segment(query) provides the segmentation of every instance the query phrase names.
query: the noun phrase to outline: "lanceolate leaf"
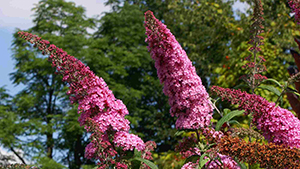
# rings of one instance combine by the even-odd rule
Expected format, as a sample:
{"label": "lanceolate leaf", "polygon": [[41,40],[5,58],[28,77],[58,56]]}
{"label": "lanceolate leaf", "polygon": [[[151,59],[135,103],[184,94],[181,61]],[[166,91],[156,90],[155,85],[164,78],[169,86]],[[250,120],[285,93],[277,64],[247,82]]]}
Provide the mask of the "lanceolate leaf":
{"label": "lanceolate leaf", "polygon": [[229,121],[230,120],[234,117],[240,115],[244,113],[244,110],[236,110],[234,111],[233,111],[224,116],[217,122],[216,127],[216,131],[219,131],[221,127],[224,123]]}
{"label": "lanceolate leaf", "polygon": [[243,87],[250,87],[248,85],[244,84],[240,84],[232,88],[235,89],[239,89]]}
{"label": "lanceolate leaf", "polygon": [[258,88],[264,89],[270,91],[274,93],[278,96],[280,96],[281,92],[273,86],[269,85],[260,85]]}
{"label": "lanceolate leaf", "polygon": [[136,149],[134,149],[134,157],[141,157],[141,151],[139,151]]}
{"label": "lanceolate leaf", "polygon": [[179,136],[185,133],[183,132],[185,131],[176,131],[175,136]]}
{"label": "lanceolate leaf", "polygon": [[134,158],[130,161],[135,161],[133,160],[139,161],[144,163],[152,169],[158,169],[158,168],[154,163],[150,161],[139,157],[136,157]]}
{"label": "lanceolate leaf", "polygon": [[209,158],[205,159],[203,158],[207,156],[208,158],[208,154],[205,153],[201,155],[199,162],[199,167],[197,168],[201,169],[209,160]]}
{"label": "lanceolate leaf", "polygon": [[246,165],[238,160],[236,157],[235,160],[240,168],[243,169],[247,169]]}
{"label": "lanceolate leaf", "polygon": [[240,126],[240,123],[236,120],[231,120],[230,119],[229,124],[238,124],[236,125]]}
{"label": "lanceolate leaf", "polygon": [[196,163],[197,161],[200,157],[199,155],[195,155],[188,157],[185,161],[184,163],[193,162],[191,163]]}
{"label": "lanceolate leaf", "polygon": [[282,87],[282,85],[276,80],[271,78],[267,78],[269,79],[264,80],[264,82],[269,81],[273,82],[280,87]]}

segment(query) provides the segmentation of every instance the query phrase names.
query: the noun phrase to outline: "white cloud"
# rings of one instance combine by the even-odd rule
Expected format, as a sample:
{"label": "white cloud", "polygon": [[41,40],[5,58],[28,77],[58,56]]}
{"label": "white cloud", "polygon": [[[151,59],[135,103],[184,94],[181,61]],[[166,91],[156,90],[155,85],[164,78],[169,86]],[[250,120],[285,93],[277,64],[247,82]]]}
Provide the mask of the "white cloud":
{"label": "white cloud", "polygon": [[[40,1],[38,0],[0,0],[0,27],[17,27],[22,29],[26,29],[34,25],[32,24],[33,17],[31,16],[35,13],[34,12],[30,10]],[[85,7],[87,16],[91,17],[95,15],[99,15],[103,12],[111,10],[109,6],[104,6],[104,0],[66,0],[69,1],[75,2],[76,5],[80,5],[84,7]]]}
{"label": "white cloud", "polygon": [[94,15],[99,15],[103,12],[108,12],[111,8],[109,6],[105,6],[104,3],[107,0],[87,0],[89,1],[85,0],[69,0],[67,1],[72,1],[76,3],[76,5],[80,5],[84,7],[85,7],[87,16],[92,17]]}
{"label": "white cloud", "polygon": [[248,3],[244,2],[236,1],[233,5],[232,7],[234,11],[237,10],[241,11],[242,13],[246,13],[247,9],[249,9],[250,5]]}

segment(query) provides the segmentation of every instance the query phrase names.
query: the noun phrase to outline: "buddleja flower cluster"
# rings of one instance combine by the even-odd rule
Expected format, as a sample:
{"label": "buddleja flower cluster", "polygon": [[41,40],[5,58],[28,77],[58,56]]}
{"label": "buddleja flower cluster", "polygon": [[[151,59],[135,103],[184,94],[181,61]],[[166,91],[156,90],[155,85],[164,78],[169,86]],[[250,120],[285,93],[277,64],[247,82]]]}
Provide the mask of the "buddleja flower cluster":
{"label": "buddleja flower cluster", "polygon": [[257,95],[253,94],[249,94],[240,90],[234,90],[222,88],[217,86],[212,86],[211,91],[215,93],[223,99],[221,100],[227,100],[231,102],[231,104],[236,104],[247,113],[253,113],[253,122],[257,128],[263,132],[263,135],[267,140],[277,144],[281,144],[292,147],[300,148],[300,120],[294,116],[291,112],[278,106],[276,107],[275,103],[270,103],[265,99]]}
{"label": "buddleja flower cluster", "polygon": [[204,86],[203,86],[200,78],[196,73],[195,68],[180,45],[170,31],[164,24],[157,19],[150,10],[145,13],[145,24],[147,38],[146,39],[151,56],[155,61],[155,65],[160,82],[164,85],[163,93],[169,97],[169,103],[171,106],[170,112],[172,116],[178,117],[176,124],[176,128],[181,129],[195,129],[202,128],[209,125],[212,118],[212,106],[208,99],[209,97]]}
{"label": "buddleja flower cluster", "polygon": [[[120,154],[116,153],[116,147],[120,147],[123,151],[136,149],[140,151],[145,150],[145,144],[138,136],[128,133],[130,128],[128,120],[124,119],[124,116],[128,114],[128,110],[121,100],[116,99],[104,80],[95,75],[91,70],[80,61],[72,56],[68,55],[66,52],[45,40],[42,40],[41,38],[26,32],[19,32],[18,34],[26,40],[32,43],[45,54],[50,55],[49,59],[52,63],[52,67],[56,67],[56,72],[63,75],[63,81],[69,82],[69,90],[67,93],[70,97],[72,103],[79,102],[78,111],[81,115],[79,121],[81,125],[87,125],[86,128],[88,131],[93,132],[91,143],[86,148],[86,152],[85,156],[88,158],[97,158],[100,162],[101,168],[105,168],[111,165],[122,168],[127,168],[127,165],[117,161],[116,160]],[[114,142],[109,142],[111,138]]]}

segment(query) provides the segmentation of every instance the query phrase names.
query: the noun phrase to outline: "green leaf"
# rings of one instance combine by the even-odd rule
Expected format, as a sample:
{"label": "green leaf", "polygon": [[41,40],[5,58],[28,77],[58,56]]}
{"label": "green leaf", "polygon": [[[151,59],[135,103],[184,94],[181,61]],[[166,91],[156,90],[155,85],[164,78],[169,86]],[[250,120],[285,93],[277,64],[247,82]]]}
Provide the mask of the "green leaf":
{"label": "green leaf", "polygon": [[141,157],[141,151],[139,151],[136,149],[134,149],[134,157]]}
{"label": "green leaf", "polygon": [[240,126],[240,123],[236,120],[231,120],[227,123],[232,124],[238,124],[236,125]]}
{"label": "green leaf", "polygon": [[150,161],[139,157],[136,157],[130,160],[131,161],[139,161],[144,163],[152,169],[158,169],[158,168],[154,163]]}
{"label": "green leaf", "polygon": [[205,156],[209,157],[207,153],[205,153],[201,155],[199,162],[199,167],[197,168],[201,169],[209,160],[209,158],[205,159],[204,158]]}
{"label": "green leaf", "polygon": [[246,165],[238,160],[236,157],[235,160],[240,168],[243,169],[247,169]]}
{"label": "green leaf", "polygon": [[183,134],[185,132],[183,131],[176,131],[175,136],[179,136]]}
{"label": "green leaf", "polygon": [[224,110],[223,108],[224,115],[229,114],[227,113],[231,112],[231,110],[226,108]]}
{"label": "green leaf", "polygon": [[271,26],[273,27],[277,25],[276,24],[273,20],[273,22],[271,22]]}
{"label": "green leaf", "polygon": [[282,87],[282,86],[277,80],[270,78],[267,79],[262,82],[269,81],[274,82],[276,84],[280,87]]}
{"label": "green leaf", "polygon": [[200,157],[199,155],[195,155],[188,157],[185,161],[185,163],[191,162],[196,163],[197,161]]}
{"label": "green leaf", "polygon": [[232,88],[234,89],[238,89],[242,87],[250,87],[248,85],[244,84],[240,84]]}
{"label": "green leaf", "polygon": [[294,94],[300,97],[300,94],[297,92],[293,92]]}
{"label": "green leaf", "polygon": [[220,7],[219,4],[215,3],[213,3],[214,6],[218,8]]}
{"label": "green leaf", "polygon": [[295,95],[300,96],[300,92],[299,94],[296,89],[293,87],[288,87],[286,91],[286,92],[290,93],[294,93]]}
{"label": "green leaf", "polygon": [[261,85],[257,87],[263,89],[270,91],[274,93],[278,96],[280,96],[281,92],[273,86],[269,85]]}
{"label": "green leaf", "polygon": [[234,110],[236,111],[231,111],[231,112],[224,116],[217,122],[216,127],[216,131],[219,131],[222,125],[226,122],[230,120],[234,117],[240,115],[244,113],[244,110]]}

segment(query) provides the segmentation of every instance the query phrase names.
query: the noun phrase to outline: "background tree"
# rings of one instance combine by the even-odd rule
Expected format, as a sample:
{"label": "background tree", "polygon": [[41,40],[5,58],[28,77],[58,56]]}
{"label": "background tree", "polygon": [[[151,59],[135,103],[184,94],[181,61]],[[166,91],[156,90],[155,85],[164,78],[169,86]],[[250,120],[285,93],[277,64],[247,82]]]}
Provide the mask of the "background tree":
{"label": "background tree", "polygon": [[[0,141],[3,146],[8,149],[12,151],[19,160],[24,164],[26,164],[26,160],[23,157],[23,156],[22,152],[16,151],[21,148],[21,143],[20,145],[18,135],[22,134],[25,130],[30,130],[32,126],[28,123],[25,122],[18,125],[15,125],[16,121],[17,123],[21,121],[20,117],[15,113],[13,113],[17,110],[12,100],[12,96],[9,95],[7,89],[6,91],[5,87],[1,87],[0,90],[0,125],[2,130],[0,132]],[[3,161],[9,160],[9,156],[7,160],[5,158],[0,160]]]}
{"label": "background tree", "polygon": [[[25,122],[33,124],[34,128],[30,130],[26,130],[19,134],[24,137],[22,149],[27,151],[27,155],[35,156],[37,155],[42,156],[46,155],[46,157],[39,160],[39,162],[52,165],[52,162],[48,163],[55,155],[54,150],[67,150],[68,157],[62,157],[61,161],[57,159],[60,162],[68,162],[69,166],[73,168],[79,168],[83,161],[84,149],[79,149],[86,146],[78,144],[85,144],[83,139],[83,130],[75,130],[71,133],[61,133],[67,129],[74,128],[74,122],[78,126],[77,118],[72,117],[77,116],[75,111],[68,111],[71,109],[65,99],[66,91],[61,81],[61,77],[55,75],[55,71],[48,62],[46,58],[35,50],[32,45],[28,45],[25,41],[21,40],[15,35],[13,46],[13,58],[15,62],[16,71],[11,74],[11,78],[15,85],[22,84],[26,87],[16,95],[14,101],[17,108],[17,116]],[[65,50],[72,55],[76,55],[79,59],[85,56],[84,49],[88,44],[89,33],[87,31],[88,28],[93,28],[94,24],[93,20],[86,17],[84,8],[76,5],[71,2],[66,2],[62,0],[41,0],[34,9],[34,26],[27,31],[34,33],[54,43]],[[72,167],[74,162],[76,166]]]}
{"label": "background tree", "polygon": [[234,31],[236,24],[232,9],[233,1],[209,0],[192,1],[188,0],[183,1],[175,0],[169,3],[168,8],[169,12],[164,14],[164,19],[167,25],[171,25],[169,27],[183,47],[196,67],[197,73],[202,79],[204,85],[208,88],[210,83],[214,83],[214,79],[217,74],[213,74],[213,69],[227,56],[230,51],[230,44],[234,37]]}

